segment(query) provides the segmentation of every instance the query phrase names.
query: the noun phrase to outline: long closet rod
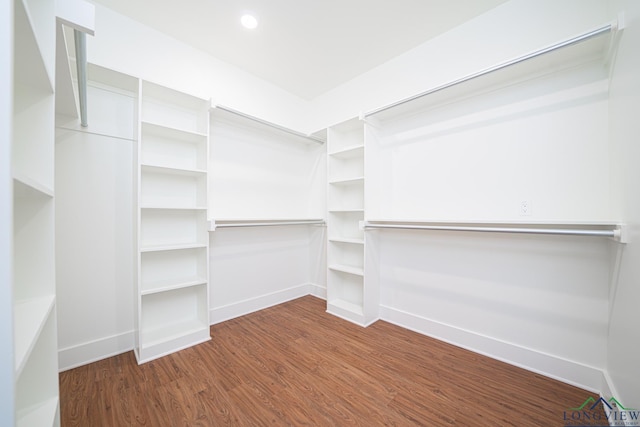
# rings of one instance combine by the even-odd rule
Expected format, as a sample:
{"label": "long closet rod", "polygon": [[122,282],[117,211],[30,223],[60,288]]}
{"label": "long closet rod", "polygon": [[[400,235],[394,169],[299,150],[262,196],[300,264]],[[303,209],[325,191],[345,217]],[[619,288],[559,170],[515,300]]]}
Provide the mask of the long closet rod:
{"label": "long closet rod", "polygon": [[522,62],[554,51],[589,39],[611,31],[615,28],[614,24],[608,24],[604,26],[583,34],[536,51],[505,62],[466,76],[452,81],[412,96],[379,108],[365,113],[363,117],[368,117],[401,105],[446,89],[472,80],[494,72],[517,64]]}
{"label": "long closet rod", "polygon": [[303,225],[325,225],[325,221],[322,219],[314,219],[310,220],[271,221],[257,221],[245,222],[241,221],[235,222],[228,222],[216,223],[212,221],[209,228],[210,231],[214,231],[219,228],[231,228],[254,227],[284,226]]}
{"label": "long closet rod", "polygon": [[217,105],[213,108],[216,108],[232,114],[234,114],[242,117],[287,133],[303,138],[308,139],[312,141],[320,144],[324,144],[326,142],[320,138],[315,136],[302,133],[256,117],[239,111],[231,108],[220,105]]}
{"label": "long closet rod", "polygon": [[514,233],[525,234],[569,235],[580,236],[584,236],[605,237],[612,238],[622,243],[626,243],[626,237],[623,232],[623,225],[616,225],[616,229],[589,229],[555,228],[517,227],[476,226],[440,225],[422,225],[391,223],[373,223],[366,221],[363,223],[364,229],[398,229],[421,230],[463,231],[472,232]]}

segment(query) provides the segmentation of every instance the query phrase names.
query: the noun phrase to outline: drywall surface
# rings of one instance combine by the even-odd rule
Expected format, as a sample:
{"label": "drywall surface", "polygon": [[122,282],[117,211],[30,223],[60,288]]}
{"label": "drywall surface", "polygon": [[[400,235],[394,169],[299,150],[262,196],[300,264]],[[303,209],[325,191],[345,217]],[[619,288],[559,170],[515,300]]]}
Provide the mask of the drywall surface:
{"label": "drywall surface", "polygon": [[136,99],[104,88],[89,85],[88,92],[89,128],[78,130],[73,121],[58,124],[56,131],[56,273],[57,286],[59,355],[61,370],[98,360],[133,348],[133,305],[135,301],[133,290],[133,220],[132,179],[135,142],[133,138]]}
{"label": "drywall surface", "polygon": [[380,230],[375,232],[379,249],[381,317],[409,328],[553,377],[598,391],[606,359],[609,258],[608,241],[592,237],[545,236],[483,233]]}
{"label": "drywall surface", "polygon": [[218,229],[210,234],[210,306],[212,324],[236,317],[310,293],[311,275],[310,245],[311,239],[306,225],[301,226],[280,226]]}
{"label": "drywall surface", "polygon": [[307,102],[238,68],[217,59],[203,52],[151,28],[128,18],[100,5],[96,5],[96,36],[87,38],[87,54],[89,62],[134,76],[203,98],[211,98],[214,104],[220,104],[286,127],[299,128],[308,109]]}
{"label": "drywall surface", "polygon": [[501,5],[367,72],[313,100],[308,131],[313,131],[389,104],[555,43],[594,28],[606,22],[609,18],[606,13],[607,2],[596,0],[537,1],[523,0],[512,0]]}
{"label": "drywall surface", "polygon": [[611,84],[610,113],[610,137],[614,177],[622,204],[622,220],[629,226],[629,243],[617,250],[621,250],[618,270],[614,257],[613,265],[615,278],[611,292],[612,300],[609,332],[607,368],[613,395],[627,408],[640,408],[640,327],[640,311],[638,307],[640,299],[640,194],[638,187],[640,180],[640,169],[637,162],[640,157],[640,145],[637,140],[640,133],[640,124],[637,113],[640,109],[640,58],[638,54],[640,47],[640,3],[633,1],[614,1],[612,5],[612,15],[616,15],[619,11],[624,11],[626,27],[621,38]]}

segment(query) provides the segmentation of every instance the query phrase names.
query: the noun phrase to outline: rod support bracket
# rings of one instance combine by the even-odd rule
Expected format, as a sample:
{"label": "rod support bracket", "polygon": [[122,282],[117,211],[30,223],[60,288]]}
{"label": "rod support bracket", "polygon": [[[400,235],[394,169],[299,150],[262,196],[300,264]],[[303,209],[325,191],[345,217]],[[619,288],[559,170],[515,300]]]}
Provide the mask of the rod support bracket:
{"label": "rod support bracket", "polygon": [[628,243],[629,241],[629,232],[627,224],[618,224],[615,229],[614,231],[614,235],[613,240],[619,243],[624,244]]}

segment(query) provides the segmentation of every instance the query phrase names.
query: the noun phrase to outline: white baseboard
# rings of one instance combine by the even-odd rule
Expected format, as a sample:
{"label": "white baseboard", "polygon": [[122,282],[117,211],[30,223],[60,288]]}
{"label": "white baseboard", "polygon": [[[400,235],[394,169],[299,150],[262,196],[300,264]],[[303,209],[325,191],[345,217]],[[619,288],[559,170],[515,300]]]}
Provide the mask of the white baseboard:
{"label": "white baseboard", "polygon": [[308,283],[271,293],[220,307],[215,307],[210,309],[210,324],[215,324],[251,313],[279,304],[308,295],[312,292],[312,285]]}
{"label": "white baseboard", "polygon": [[134,331],[130,331],[124,333],[103,338],[58,350],[59,364],[59,371],[61,372],[110,357],[133,350],[134,346]]}
{"label": "white baseboard", "polygon": [[380,306],[380,318],[385,321],[457,346],[510,364],[599,394],[603,386],[603,370],[556,356],[541,352],[453,326],[422,317],[386,306]]}
{"label": "white baseboard", "polygon": [[326,300],[327,299],[327,295],[326,286],[322,286],[315,284],[309,284],[309,290],[310,288],[309,294],[318,298]]}

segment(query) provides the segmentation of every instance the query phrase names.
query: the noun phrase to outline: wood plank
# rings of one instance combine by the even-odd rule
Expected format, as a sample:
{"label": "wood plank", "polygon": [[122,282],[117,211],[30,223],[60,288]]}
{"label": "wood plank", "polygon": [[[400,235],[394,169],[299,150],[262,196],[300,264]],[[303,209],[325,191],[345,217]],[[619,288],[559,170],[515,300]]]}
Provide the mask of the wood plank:
{"label": "wood plank", "polygon": [[138,366],[131,352],[60,373],[62,426],[203,426],[318,425],[393,426],[416,425],[435,426],[458,425],[564,425],[564,411],[585,401],[592,393],[380,321],[365,329],[325,313],[326,301],[308,296],[212,326],[211,341]]}

